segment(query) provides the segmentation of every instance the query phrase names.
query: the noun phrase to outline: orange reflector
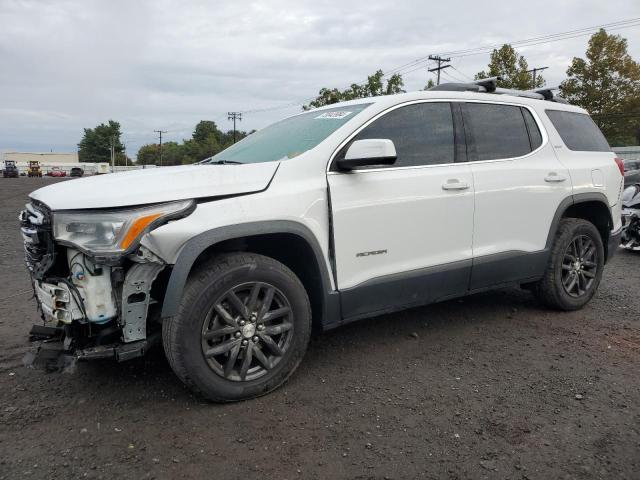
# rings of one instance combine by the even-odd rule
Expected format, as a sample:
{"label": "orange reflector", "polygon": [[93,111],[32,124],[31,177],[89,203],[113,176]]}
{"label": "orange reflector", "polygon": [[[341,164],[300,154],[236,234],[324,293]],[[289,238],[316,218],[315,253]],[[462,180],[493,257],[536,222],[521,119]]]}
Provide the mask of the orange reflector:
{"label": "orange reflector", "polygon": [[125,250],[129,248],[131,245],[138,237],[145,228],[151,223],[162,215],[161,213],[157,213],[141,217],[135,220],[120,243],[121,248]]}

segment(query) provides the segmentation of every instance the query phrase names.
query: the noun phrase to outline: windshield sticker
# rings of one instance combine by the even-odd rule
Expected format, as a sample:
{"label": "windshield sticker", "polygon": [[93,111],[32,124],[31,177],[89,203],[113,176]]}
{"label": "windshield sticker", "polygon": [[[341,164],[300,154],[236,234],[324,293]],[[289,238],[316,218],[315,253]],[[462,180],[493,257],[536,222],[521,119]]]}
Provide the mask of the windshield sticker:
{"label": "windshield sticker", "polygon": [[347,111],[333,111],[329,112],[326,112],[314,118],[317,119],[341,119],[346,117],[352,113],[353,112]]}

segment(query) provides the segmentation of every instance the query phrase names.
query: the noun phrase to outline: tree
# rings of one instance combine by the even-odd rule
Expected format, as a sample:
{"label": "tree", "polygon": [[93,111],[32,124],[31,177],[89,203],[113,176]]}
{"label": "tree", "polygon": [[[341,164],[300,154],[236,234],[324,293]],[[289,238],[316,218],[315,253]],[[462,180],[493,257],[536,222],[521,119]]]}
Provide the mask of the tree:
{"label": "tree", "polygon": [[120,140],[121,132],[119,123],[110,119],[107,124],[102,123],[94,128],[85,128],[83,136],[78,146],[79,161],[82,162],[94,163],[103,162],[111,163],[111,145],[113,141],[115,147],[116,159],[124,164],[124,148]]}
{"label": "tree", "polygon": [[[162,147],[163,165],[170,165],[191,164],[215,155],[233,144],[233,131],[222,132],[213,121],[202,120],[196,126],[190,139],[185,139],[181,144],[176,142],[165,142]],[[137,163],[146,165],[158,163],[160,155],[159,144],[148,144],[141,147],[138,152]],[[241,131],[236,131],[236,140],[244,138],[248,133]]]}
{"label": "tree", "polygon": [[429,79],[426,85],[423,90],[428,90],[436,86],[434,81],[432,80],[434,79]]}
{"label": "tree", "polygon": [[382,70],[378,70],[372,75],[368,76],[367,81],[363,84],[352,84],[348,89],[341,91],[335,88],[331,89],[327,88],[320,89],[319,94],[316,98],[307,105],[303,106],[303,110],[307,110],[344,101],[375,96],[395,94],[405,92],[402,88],[404,85],[401,74],[395,74],[389,77],[385,83],[384,79],[385,75]]}
{"label": "tree", "polygon": [[148,144],[140,147],[138,151],[137,156],[136,163],[140,165],[154,165],[159,157],[159,144]]}
{"label": "tree", "polygon": [[640,143],[640,115],[640,64],[632,59],[627,50],[627,40],[618,35],[608,35],[604,29],[600,29],[597,33],[593,34],[589,40],[586,52],[586,59],[575,57],[567,71],[568,79],[561,83],[560,88],[563,96],[572,103],[586,109],[592,116],[610,143],[614,145],[636,144]]}
{"label": "tree", "polygon": [[193,140],[199,143],[206,143],[209,137],[215,137],[218,142],[220,139],[221,133],[214,121],[201,120],[196,126],[192,135]]}
{"label": "tree", "polygon": [[542,87],[545,82],[542,76],[537,75],[535,85],[533,83],[533,78],[532,73],[527,71],[529,69],[528,64],[524,56],[519,55],[510,44],[505,44],[499,49],[494,49],[490,56],[490,60],[487,71],[481,71],[474,76],[476,80],[500,76],[498,87],[511,89],[526,90]]}

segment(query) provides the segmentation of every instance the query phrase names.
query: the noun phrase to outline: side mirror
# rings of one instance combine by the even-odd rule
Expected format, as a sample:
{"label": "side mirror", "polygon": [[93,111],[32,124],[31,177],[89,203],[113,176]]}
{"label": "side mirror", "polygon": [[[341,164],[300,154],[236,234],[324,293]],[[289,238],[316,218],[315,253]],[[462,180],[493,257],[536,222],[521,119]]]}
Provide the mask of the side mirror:
{"label": "side mirror", "polygon": [[348,149],[344,158],[337,161],[337,165],[339,169],[349,171],[364,166],[375,166],[390,165],[394,164],[397,158],[396,150],[393,141],[389,139],[366,139],[354,141]]}

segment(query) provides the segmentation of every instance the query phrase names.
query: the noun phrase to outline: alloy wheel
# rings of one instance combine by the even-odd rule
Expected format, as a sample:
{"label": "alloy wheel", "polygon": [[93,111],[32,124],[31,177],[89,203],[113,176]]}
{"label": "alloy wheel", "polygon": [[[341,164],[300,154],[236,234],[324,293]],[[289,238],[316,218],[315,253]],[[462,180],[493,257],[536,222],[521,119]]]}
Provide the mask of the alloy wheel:
{"label": "alloy wheel", "polygon": [[565,292],[572,297],[577,298],[581,297],[587,293],[591,288],[596,278],[597,270],[597,249],[595,244],[591,238],[585,235],[580,235],[573,238],[564,253],[562,264],[562,282]]}
{"label": "alloy wheel", "polygon": [[273,285],[263,282],[247,282],[229,289],[216,300],[204,318],[201,339],[202,352],[208,364],[213,371],[225,379],[233,381],[247,381],[257,379],[265,375],[277,365],[291,346],[294,326],[291,306],[285,295]]}

